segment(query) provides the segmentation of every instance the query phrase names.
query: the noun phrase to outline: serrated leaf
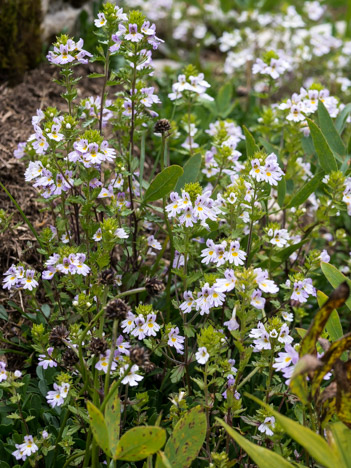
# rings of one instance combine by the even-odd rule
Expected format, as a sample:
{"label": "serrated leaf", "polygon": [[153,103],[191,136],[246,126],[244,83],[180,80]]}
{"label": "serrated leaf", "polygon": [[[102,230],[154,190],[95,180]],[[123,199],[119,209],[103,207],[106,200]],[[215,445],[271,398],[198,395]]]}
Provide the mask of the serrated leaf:
{"label": "serrated leaf", "polygon": [[333,153],[327,142],[327,141],[323,134],[316,124],[310,119],[307,119],[315,149],[321,168],[327,173],[338,170],[338,167]]}
{"label": "serrated leaf", "polygon": [[311,194],[315,192],[319,186],[325,174],[323,170],[314,175],[314,177],[304,184],[302,188],[296,193],[288,204],[287,208],[290,208],[299,206],[305,202]]}
{"label": "serrated leaf", "polygon": [[193,460],[195,460],[204,442],[207,429],[206,416],[203,408],[199,406],[196,406],[189,411],[177,423],[168,441],[164,450],[165,455],[173,467],[182,468],[186,468],[190,467]]}
{"label": "serrated leaf", "polygon": [[87,407],[90,419],[90,424],[94,438],[99,446],[106,454],[106,455],[110,456],[109,443],[109,438],[108,431],[103,414],[101,412],[94,404],[89,401],[87,403]]}
{"label": "serrated leaf", "polygon": [[175,187],[179,178],[183,173],[183,168],[177,165],[173,165],[166,168],[154,178],[149,187],[145,193],[144,199],[144,203],[146,203],[158,200],[168,195]]}
{"label": "serrated leaf", "polygon": [[201,154],[199,153],[193,156],[184,164],[183,169],[183,174],[179,178],[176,185],[174,190],[180,194],[183,187],[188,183],[192,183],[197,181],[198,175],[200,170],[202,159]]}
{"label": "serrated leaf", "polygon": [[255,463],[259,468],[293,468],[293,465],[286,460],[280,455],[264,447],[255,444],[251,442],[246,438],[242,436],[235,430],[223,421],[222,419],[216,418],[217,421],[226,431],[234,440],[248,455]]}
{"label": "serrated leaf", "polygon": [[117,448],[118,443],[120,436],[120,430],[121,408],[120,399],[117,391],[115,397],[110,399],[107,404],[105,410],[105,420],[108,431],[109,445],[111,453],[115,453]]}
{"label": "serrated leaf", "polygon": [[306,354],[312,354],[315,352],[317,340],[323,332],[326,324],[332,311],[342,306],[349,296],[350,290],[349,285],[345,282],[332,292],[327,301],[317,313],[306,334],[301,343],[299,354],[301,358]]}
{"label": "serrated leaf", "polygon": [[113,456],[114,461],[115,460],[138,461],[144,459],[160,450],[166,442],[166,431],[160,427],[152,426],[138,426],[140,427],[135,427],[127,431],[121,438],[118,443],[117,448]]}
{"label": "serrated leaf", "polygon": [[[336,268],[332,265],[328,263],[322,262],[321,264],[321,268],[325,276],[331,285],[335,288],[336,288],[342,283],[345,281],[348,283],[349,287],[351,287],[351,281],[345,276]],[[351,311],[351,297],[349,297],[346,301],[347,308],[348,307]]]}
{"label": "serrated leaf", "polygon": [[341,467],[340,463],[341,461],[335,450],[334,451],[322,437],[310,429],[294,421],[272,409],[272,407],[253,396],[248,394],[244,395],[248,397],[266,409],[269,413],[273,415],[283,430],[293,439],[306,449],[306,450],[318,463],[327,468]]}
{"label": "serrated leaf", "polygon": [[318,117],[320,128],[332,151],[336,152],[339,156],[346,156],[346,149],[343,142],[334,125],[334,123],[330,116],[328,111],[320,99],[318,102]]}

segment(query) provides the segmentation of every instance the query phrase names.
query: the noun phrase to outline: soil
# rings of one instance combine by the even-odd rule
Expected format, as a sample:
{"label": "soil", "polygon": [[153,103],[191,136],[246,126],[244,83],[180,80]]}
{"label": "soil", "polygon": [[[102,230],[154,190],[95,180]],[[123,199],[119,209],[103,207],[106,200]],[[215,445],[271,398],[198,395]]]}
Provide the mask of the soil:
{"label": "soil", "polygon": [[[61,96],[62,88],[52,80],[59,78],[59,69],[48,64],[43,64],[39,67],[27,73],[22,82],[13,88],[4,83],[0,87],[0,181],[6,188],[17,202],[33,226],[38,229],[51,224],[47,214],[38,201],[36,192],[30,184],[25,182],[24,177],[26,163],[13,157],[13,153],[19,142],[25,142],[33,132],[31,120],[37,109],[52,106],[65,112],[67,104]],[[0,210],[6,211],[6,219],[10,221],[9,227],[4,230],[4,222],[0,219],[0,306],[4,306],[9,316],[9,320],[0,320],[0,331],[6,340],[23,341],[20,330],[24,320],[20,313],[8,304],[9,296],[8,291],[2,289],[2,274],[14,263],[22,262],[27,266],[40,272],[42,260],[36,250],[37,244],[34,236],[9,197],[0,186]],[[86,75],[99,71],[96,66],[90,64],[86,66],[80,66],[75,69],[76,76],[82,76],[79,86],[79,99],[95,95],[101,92],[101,79],[93,80],[89,79]],[[0,354],[0,359],[8,362],[9,368],[21,368],[22,357],[8,352],[4,355]],[[11,348],[8,343],[4,345],[0,339],[0,348]]]}
{"label": "soil", "polygon": [[[66,103],[61,96],[62,88],[52,80],[59,78],[58,69],[48,64],[43,64],[38,68],[25,74],[23,82],[14,87],[9,87],[6,83],[0,86],[0,123],[1,127],[0,148],[0,181],[7,189],[22,209],[35,228],[40,228],[49,223],[47,215],[41,211],[41,207],[36,199],[36,192],[29,183],[25,183],[24,179],[25,163],[13,157],[13,153],[19,142],[24,142],[33,132],[31,120],[37,109],[52,106],[64,111],[66,107]],[[0,208],[6,211],[7,216],[12,216],[10,229],[3,231],[3,225],[0,220],[0,273],[5,272],[12,263],[16,263],[20,260],[34,267],[38,261],[38,257],[33,246],[34,236],[22,219],[16,208],[6,193],[0,187]],[[93,65],[76,67],[76,76],[83,76],[79,88],[79,97],[83,98],[99,93],[101,88],[100,80],[90,80],[86,75],[97,71]],[[0,304],[4,296],[0,287]]]}

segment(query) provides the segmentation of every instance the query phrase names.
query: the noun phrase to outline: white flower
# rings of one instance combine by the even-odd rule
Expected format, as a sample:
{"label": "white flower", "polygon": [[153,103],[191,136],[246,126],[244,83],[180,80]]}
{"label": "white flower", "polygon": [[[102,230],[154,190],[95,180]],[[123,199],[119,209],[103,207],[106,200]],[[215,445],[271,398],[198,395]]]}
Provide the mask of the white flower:
{"label": "white flower", "polygon": [[129,384],[131,386],[137,386],[139,381],[140,382],[143,378],[143,376],[137,374],[138,370],[139,370],[139,366],[135,364],[128,371],[129,365],[126,365],[121,368],[120,373],[124,377],[121,382],[121,383],[125,385]]}
{"label": "white flower", "polygon": [[15,445],[17,450],[13,452],[12,451],[12,455],[17,459],[15,460],[21,460],[25,461],[27,457],[38,451],[38,446],[34,443],[33,436],[29,435],[28,435],[24,437],[24,442],[21,444],[17,444]]}
{"label": "white flower", "polygon": [[[96,363],[95,368],[102,371],[107,375],[108,365],[111,353],[111,350],[107,350],[105,355],[100,356],[100,360]],[[117,365],[114,358],[112,359],[110,371],[110,373],[117,369]]]}
{"label": "white flower", "polygon": [[263,433],[266,433],[266,435],[271,436],[273,435],[273,430],[272,432],[271,428],[274,429],[275,425],[275,419],[272,415],[272,417],[266,417],[264,421],[258,428],[259,431]]}
{"label": "white flower", "polygon": [[206,363],[210,357],[206,347],[200,347],[196,353],[195,355],[196,359],[199,364],[206,364]]}
{"label": "white flower", "polygon": [[235,330],[239,328],[239,325],[236,319],[236,307],[234,307],[230,320],[223,323],[223,325],[227,326],[229,331],[231,331]]}
{"label": "white flower", "polygon": [[183,354],[183,351],[184,347],[183,343],[185,339],[184,337],[179,335],[179,328],[177,327],[173,327],[175,328],[171,328],[170,332],[168,334],[168,342],[167,342],[169,346],[175,347],[178,353]]}
{"label": "white flower", "polygon": [[322,262],[329,263],[330,259],[330,257],[327,251],[325,249],[321,252],[320,257],[320,261]]}
{"label": "white flower", "polygon": [[52,407],[61,406],[64,402],[64,401],[67,396],[70,386],[68,383],[64,383],[60,385],[60,386],[55,383],[54,384],[54,390],[47,393],[46,397],[48,404]]}

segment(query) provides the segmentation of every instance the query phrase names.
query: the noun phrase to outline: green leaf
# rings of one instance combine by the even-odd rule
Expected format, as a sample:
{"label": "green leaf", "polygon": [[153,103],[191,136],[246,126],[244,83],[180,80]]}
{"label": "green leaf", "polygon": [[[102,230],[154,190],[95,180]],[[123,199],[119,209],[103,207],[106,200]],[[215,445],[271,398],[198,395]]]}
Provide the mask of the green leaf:
{"label": "green leaf", "polygon": [[200,170],[202,159],[201,154],[199,153],[193,156],[187,160],[183,167],[184,172],[179,178],[176,185],[175,190],[177,192],[180,194],[182,188],[188,183],[192,183],[197,181],[198,175]]}
{"label": "green leaf", "polygon": [[332,442],[338,452],[340,457],[343,461],[346,468],[351,468],[351,459],[350,455],[351,439],[351,430],[343,423],[339,421],[330,425],[327,429],[328,432],[331,432],[332,436]]}
{"label": "green leaf", "polygon": [[159,451],[157,455],[156,466],[156,468],[174,468],[169,461],[164,453],[165,452]]}
{"label": "green leaf", "polygon": [[106,406],[105,413],[105,420],[108,431],[109,441],[109,445],[111,453],[115,453],[118,444],[120,433],[120,428],[121,408],[120,399],[117,391],[114,398],[110,398]]}
{"label": "green leaf", "polygon": [[302,188],[296,193],[288,204],[287,208],[297,207],[304,203],[311,194],[316,191],[320,184],[325,174],[325,171],[319,171],[314,177],[304,184]]}
{"label": "green leaf", "polygon": [[3,306],[1,304],[0,306],[0,319],[7,321],[8,321],[8,316],[7,312]]}
{"label": "green leaf", "polygon": [[105,75],[100,73],[92,73],[88,75],[88,78],[98,78],[105,77]]}
{"label": "green leaf", "polygon": [[176,425],[168,441],[164,450],[165,455],[173,467],[182,468],[186,468],[190,467],[193,460],[195,460],[204,442],[207,429],[207,424],[204,409],[200,406],[196,406],[189,411],[180,420]]}
{"label": "green leaf", "polygon": [[219,113],[222,117],[226,117],[230,111],[232,104],[232,100],[233,88],[232,83],[228,82],[220,88],[217,97],[216,102]]}
{"label": "green leaf", "polygon": [[336,171],[338,168],[334,155],[327,142],[323,134],[316,124],[311,120],[307,119],[315,149],[318,157],[321,168],[327,173],[329,173],[332,171]]}
{"label": "green leaf", "polygon": [[[331,264],[322,262],[321,264],[321,268],[325,276],[331,285],[335,288],[336,288],[342,283],[346,281],[349,285],[351,288],[351,281],[345,276],[336,268],[332,265]],[[351,297],[349,297],[346,301],[347,308],[348,307],[351,311]]]}
{"label": "green leaf", "polygon": [[332,311],[342,306],[348,297],[349,297],[350,289],[347,283],[343,282],[339,287],[332,292],[329,298],[319,310],[315,316],[305,336],[302,341],[299,353],[300,357],[304,356],[306,354],[313,354],[315,351],[317,341],[323,332]]}
{"label": "green leaf", "polygon": [[[318,102],[318,116],[320,128],[330,147],[332,151],[336,153],[341,156],[346,156],[346,149],[342,140],[334,125],[334,123],[329,114],[329,113],[324,105],[320,99]],[[340,158],[342,163],[343,158]]]}
{"label": "green leaf", "polygon": [[286,181],[284,175],[278,183],[277,192],[278,190],[278,196],[277,200],[279,205],[281,208],[284,206],[284,202],[286,193]]}
{"label": "green leaf", "polygon": [[144,199],[144,203],[155,201],[160,199],[166,196],[173,190],[176,185],[179,178],[183,173],[183,169],[177,165],[173,165],[166,168],[154,178],[149,187],[146,191]]}
{"label": "green leaf", "polygon": [[351,111],[351,103],[350,103],[348,104],[347,104],[341,112],[340,112],[335,121],[335,127],[338,133],[341,134],[345,126],[346,122],[346,121]]}
{"label": "green leaf", "polygon": [[120,439],[116,450],[113,456],[114,461],[115,460],[138,461],[144,459],[160,450],[166,442],[166,431],[160,427],[152,426],[138,426],[140,427],[135,427],[127,431]]}
{"label": "green leaf", "polygon": [[108,456],[110,455],[108,430],[105,421],[104,417],[100,410],[88,400],[87,407],[90,418],[90,424],[94,438],[99,446]]}
{"label": "green leaf", "polygon": [[249,159],[254,157],[255,152],[259,151],[259,149],[255,142],[255,141],[252,135],[249,131],[244,125],[243,128],[245,136],[247,157],[249,158]]}
{"label": "green leaf", "polygon": [[[343,336],[343,332],[339,316],[337,310],[334,309],[331,313],[326,325],[326,329],[332,342],[335,341]],[[317,299],[319,307],[322,307],[325,302],[326,302],[328,298],[326,294],[321,291],[317,291]]]}
{"label": "green leaf", "polygon": [[318,463],[327,468],[333,468],[337,467],[341,468],[340,462],[341,462],[335,450],[331,447],[328,444],[322,437],[310,429],[282,415],[267,404],[262,402],[257,398],[251,395],[245,393],[246,396],[265,408],[268,412],[274,416],[276,420],[285,432],[293,439],[306,449],[306,450]]}
{"label": "green leaf", "polygon": [[246,438],[242,436],[235,430],[223,421],[222,419],[216,418],[218,422],[234,440],[237,444],[241,446],[248,455],[255,463],[260,468],[291,468],[294,466],[286,460],[280,455],[266,448],[257,445],[251,442]]}

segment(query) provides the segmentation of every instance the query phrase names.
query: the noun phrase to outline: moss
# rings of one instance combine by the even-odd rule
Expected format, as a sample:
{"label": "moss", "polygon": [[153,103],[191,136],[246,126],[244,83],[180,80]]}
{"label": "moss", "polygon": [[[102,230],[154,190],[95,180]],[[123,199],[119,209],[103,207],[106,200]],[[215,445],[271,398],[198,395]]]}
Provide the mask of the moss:
{"label": "moss", "polygon": [[26,70],[33,68],[38,65],[42,55],[41,26],[41,0],[2,0],[0,3],[0,78],[2,81],[7,80],[12,84],[20,82]]}

